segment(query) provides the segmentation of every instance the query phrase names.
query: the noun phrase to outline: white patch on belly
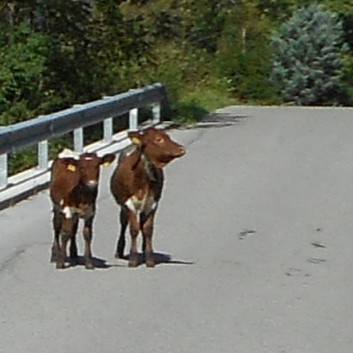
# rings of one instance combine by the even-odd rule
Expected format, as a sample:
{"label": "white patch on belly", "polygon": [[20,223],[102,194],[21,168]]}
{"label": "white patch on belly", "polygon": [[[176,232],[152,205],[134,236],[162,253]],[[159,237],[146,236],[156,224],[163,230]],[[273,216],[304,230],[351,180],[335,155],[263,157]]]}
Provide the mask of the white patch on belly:
{"label": "white patch on belly", "polygon": [[135,197],[132,197],[128,199],[125,203],[125,204],[128,208],[129,209],[134,212],[138,211],[137,210],[135,207],[135,205],[133,199]]}
{"label": "white patch on belly", "polygon": [[90,205],[84,208],[71,207],[67,206],[63,208],[62,212],[64,215],[66,219],[71,219],[75,214],[82,218],[86,219],[89,218],[94,215],[94,211],[92,205]]}
{"label": "white patch on belly", "polygon": [[68,206],[64,207],[62,211],[65,216],[65,218],[70,219],[71,219],[73,215],[72,208]]}
{"label": "white patch on belly", "polygon": [[126,206],[132,211],[136,213],[144,212],[144,213],[148,214],[154,210],[157,206],[158,205],[155,201],[153,197],[146,197],[142,199],[139,199],[135,196],[131,196],[125,203]]}

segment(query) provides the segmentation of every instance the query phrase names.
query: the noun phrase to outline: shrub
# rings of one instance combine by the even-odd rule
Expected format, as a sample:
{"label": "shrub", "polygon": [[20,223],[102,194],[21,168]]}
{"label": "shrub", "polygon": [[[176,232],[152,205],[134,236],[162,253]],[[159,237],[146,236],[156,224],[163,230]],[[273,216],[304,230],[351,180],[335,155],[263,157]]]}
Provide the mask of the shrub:
{"label": "shrub", "polygon": [[282,96],[284,102],[292,102],[299,105],[333,105],[342,103],[344,91],[341,79],[344,65],[343,56],[348,46],[344,43],[342,25],[335,14],[323,9],[321,5],[310,5],[298,10],[288,21],[281,25],[278,32],[272,38],[274,53],[273,69],[271,75],[271,80]]}

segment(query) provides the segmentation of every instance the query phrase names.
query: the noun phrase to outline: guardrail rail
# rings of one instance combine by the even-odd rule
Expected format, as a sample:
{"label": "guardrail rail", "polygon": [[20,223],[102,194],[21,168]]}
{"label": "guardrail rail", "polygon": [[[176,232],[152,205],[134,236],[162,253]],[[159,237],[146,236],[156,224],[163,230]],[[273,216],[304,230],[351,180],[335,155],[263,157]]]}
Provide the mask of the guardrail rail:
{"label": "guardrail rail", "polygon": [[[0,133],[0,209],[4,208],[47,186],[49,179],[49,170],[50,166],[48,140],[52,138],[73,132],[73,142],[74,150],[80,153],[91,146],[91,150],[100,149],[115,143],[113,129],[113,120],[119,118],[128,113],[129,117],[128,128],[130,132],[138,129],[138,112],[140,108],[151,107],[153,117],[150,125],[157,125],[162,121],[161,116],[162,111],[169,116],[169,106],[165,86],[159,82],[145,87],[131,90],[114,96],[104,97],[103,99],[75,106],[65,110],[1,128]],[[36,167],[12,176],[8,177],[8,154],[16,150],[37,144],[38,156],[38,162]],[[103,123],[103,140],[98,141],[96,145],[84,146],[84,128],[99,123]],[[127,130],[120,135],[120,139],[127,136]]]}

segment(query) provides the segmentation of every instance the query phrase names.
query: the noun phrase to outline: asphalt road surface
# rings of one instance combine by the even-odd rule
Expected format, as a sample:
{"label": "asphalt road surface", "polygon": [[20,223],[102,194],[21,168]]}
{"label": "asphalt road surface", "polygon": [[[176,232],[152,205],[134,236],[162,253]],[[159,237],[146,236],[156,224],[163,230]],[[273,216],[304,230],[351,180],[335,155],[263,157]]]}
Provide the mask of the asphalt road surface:
{"label": "asphalt road surface", "polygon": [[187,146],[187,155],[166,168],[166,186],[156,218],[154,243],[158,264],[153,270],[142,265],[135,269],[127,268],[127,262],[113,258],[118,229],[118,210],[108,190],[108,181],[113,167],[106,168],[102,176],[93,246],[97,269],[89,272],[81,265],[58,271],[48,262],[52,237],[50,202],[45,191],[0,213],[0,353],[111,353],[353,353],[353,110],[343,109],[254,108],[231,107],[217,112],[198,127],[172,131],[174,138]]}

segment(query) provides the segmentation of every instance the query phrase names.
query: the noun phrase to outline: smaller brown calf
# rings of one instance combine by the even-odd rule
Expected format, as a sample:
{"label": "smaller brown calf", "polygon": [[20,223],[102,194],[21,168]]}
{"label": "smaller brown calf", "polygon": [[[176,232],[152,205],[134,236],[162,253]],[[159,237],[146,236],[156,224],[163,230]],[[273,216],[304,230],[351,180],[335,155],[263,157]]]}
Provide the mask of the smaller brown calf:
{"label": "smaller brown calf", "polygon": [[120,234],[117,245],[116,257],[120,258],[124,258],[125,237],[126,227],[130,224],[131,244],[129,262],[129,267],[136,267],[138,263],[137,238],[141,230],[143,237],[143,250],[145,257],[146,265],[152,268],[155,264],[153,252],[152,239],[154,220],[155,213],[161,196],[164,180],[163,167],[176,158],[183,156],[186,152],[182,146],[171,140],[168,134],[161,130],[153,128],[149,128],[141,132],[133,132],[128,134],[134,144],[133,148],[129,148],[121,153],[117,166],[111,178],[111,191],[116,201],[120,207]]}
{"label": "smaller brown calf", "polygon": [[85,242],[85,249],[84,253],[85,265],[87,269],[94,269],[91,247],[92,237],[92,226],[96,208],[96,202],[100,172],[100,166],[104,164],[109,164],[115,159],[115,155],[111,154],[107,154],[102,157],[98,157],[96,153],[85,153],[78,155],[69,150],[65,150],[54,160],[51,171],[51,179],[49,188],[50,196],[53,206],[53,217],[54,239],[52,249],[51,261],[56,263],[56,267],[61,269],[65,267],[67,244],[70,240],[70,258],[71,264],[76,264],[78,253],[77,255],[76,234],[80,217],[84,222],[83,235]]}

